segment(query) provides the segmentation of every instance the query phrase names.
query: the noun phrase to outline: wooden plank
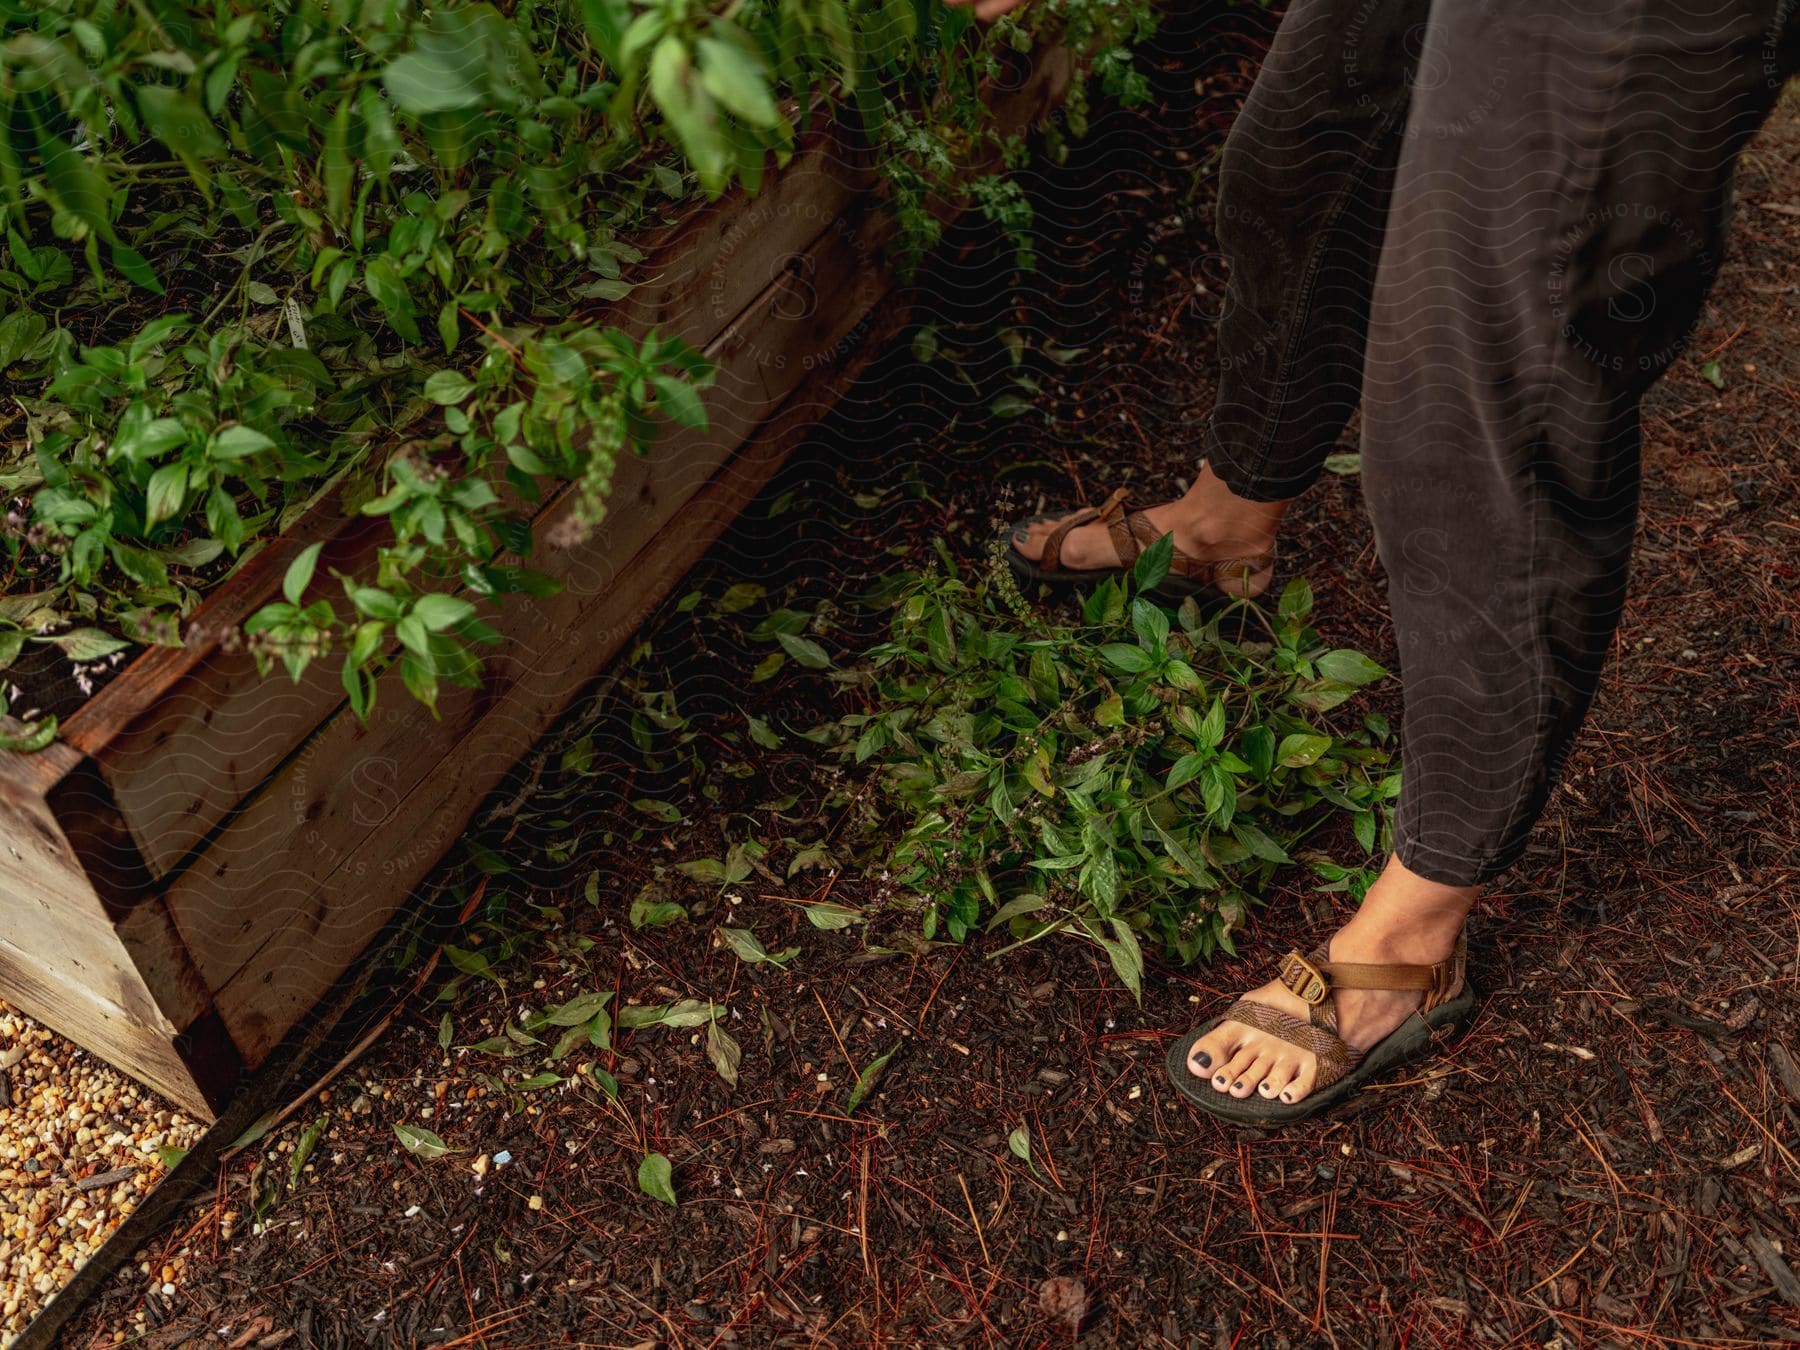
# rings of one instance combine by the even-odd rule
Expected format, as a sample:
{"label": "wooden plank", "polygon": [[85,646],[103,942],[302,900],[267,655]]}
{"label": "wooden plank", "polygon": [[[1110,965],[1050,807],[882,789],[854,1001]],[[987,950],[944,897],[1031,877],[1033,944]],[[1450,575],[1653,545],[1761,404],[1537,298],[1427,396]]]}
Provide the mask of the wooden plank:
{"label": "wooden plank", "polygon": [[653,328],[702,348],[714,341],[810,242],[829,227],[875,184],[872,153],[841,124],[834,122],[807,137],[788,165],[773,173],[754,197],[736,189],[711,207],[691,216],[664,256],[626,276],[638,282],[634,290],[596,317],[639,337]]}
{"label": "wooden plank", "polygon": [[[34,756],[0,755],[0,951],[0,992],[23,1012],[119,1066],[190,1109],[203,1112],[236,1071],[237,1058],[210,1012],[210,1003],[164,915],[148,906],[124,932],[115,927],[113,910],[94,887],[47,796],[57,796],[59,807],[80,822],[88,766],[75,748],[59,743]],[[184,1046],[203,1044],[217,1073],[204,1086],[185,1063]],[[154,987],[140,967],[153,970]]]}
{"label": "wooden plank", "polygon": [[54,758],[21,767],[18,757],[0,764],[0,901],[0,937],[69,984],[90,989],[94,998],[117,1008],[120,1014],[152,1027],[162,1023],[161,1010],[138,975],[106,909],[38,786],[25,776],[55,767],[57,759],[72,767],[81,757],[70,747],[55,744],[40,754]]}
{"label": "wooden plank", "polygon": [[[64,739],[97,757],[152,876],[167,875],[344,700],[334,662],[319,663],[296,684],[280,674],[264,679],[247,652],[222,650],[212,638],[192,647],[148,650],[64,724]],[[704,347],[724,331],[867,187],[871,176],[834,128],[816,135],[758,197],[731,193],[704,211],[642,265],[643,284],[600,317],[638,336],[657,326]],[[203,602],[193,620],[202,632],[233,629],[276,593],[288,559],[309,541],[326,540],[317,571],[319,594],[335,592],[330,571],[367,574],[387,530],[386,521],[341,518],[332,499]]]}
{"label": "wooden plank", "polygon": [[[394,671],[383,680],[375,711],[366,725],[344,710],[306,743],[199,856],[168,884],[168,908],[208,986],[217,990],[254,957],[290,914],[308,908],[311,897],[370,833],[388,826],[390,811],[440,762],[455,755],[458,775],[464,773],[465,739],[513,684],[584,660],[599,639],[616,647],[628,633],[594,635],[578,618],[601,595],[622,584],[617,568],[640,552],[793,390],[852,331],[889,283],[869,267],[870,242],[855,231],[828,231],[806,256],[807,266],[785,273],[711,351],[719,377],[707,396],[709,426],[670,437],[649,456],[622,460],[607,520],[584,547],[548,551],[534,563],[566,583],[560,595],[539,601],[510,596],[493,621],[509,641],[491,650],[489,678],[479,690],[444,690],[438,720],[406,693]],[[387,859],[382,870],[408,865],[413,856],[439,857],[455,838],[443,816],[408,821],[403,860]],[[549,534],[573,506],[572,493],[554,503],[544,527]],[[844,298],[841,304],[808,303],[820,292]]]}
{"label": "wooden plank", "polygon": [[[864,358],[900,331],[908,308],[894,303],[868,331],[866,345],[817,370],[768,426],[685,507],[679,530],[664,530],[598,594],[586,613],[576,616],[558,662],[535,666],[491,711],[456,753],[455,772],[429,773],[394,813],[393,822],[368,836],[261,947],[252,959],[217,995],[218,1010],[248,1064],[258,1064],[383,925],[435,863],[428,850],[412,851],[405,846],[424,821],[444,822],[443,838],[455,838],[491,789],[630,636],[859,374]],[[348,881],[398,860],[379,900]]]}
{"label": "wooden plank", "polygon": [[230,576],[195,607],[189,630],[206,636],[178,647],[149,647],[59,726],[59,739],[90,754],[97,754],[147,709],[153,709],[175,684],[218,649],[220,635],[237,630],[248,616],[278,592],[288,561],[305,547],[336,534],[345,524],[332,493],[281,535],[243,558]]}
{"label": "wooden plank", "polygon": [[[0,748],[0,788],[29,797],[43,798],[49,794],[68,772],[81,762],[83,757],[77,749],[57,740],[41,752],[26,754]],[[22,734],[26,728],[18,719],[9,715],[0,715],[0,730],[14,736]]]}
{"label": "wooden plank", "polygon": [[109,786],[93,760],[84,757],[46,794],[46,806],[68,842],[72,854],[81,860],[86,879],[109,917],[128,960],[159,1011],[158,1026],[169,1025],[180,1031],[197,1022],[211,1007],[210,994],[172,924],[165,905],[116,806]]}
{"label": "wooden plank", "polygon": [[[212,649],[191,665],[133,724],[113,732],[94,754],[152,877],[164,877],[345,698],[335,661],[318,662],[297,684],[278,671],[264,678],[247,652]],[[386,521],[360,520],[324,542],[318,570],[320,594],[329,594],[330,569],[367,573],[387,526]],[[259,603],[277,593],[278,576]]]}

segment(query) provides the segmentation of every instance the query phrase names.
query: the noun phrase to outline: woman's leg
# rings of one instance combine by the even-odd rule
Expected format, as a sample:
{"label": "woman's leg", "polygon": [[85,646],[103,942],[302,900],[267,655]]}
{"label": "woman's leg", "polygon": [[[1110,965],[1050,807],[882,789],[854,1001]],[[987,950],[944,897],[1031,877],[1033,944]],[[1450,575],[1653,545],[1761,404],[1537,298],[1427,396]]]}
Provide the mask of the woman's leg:
{"label": "woman's leg", "polygon": [[[1394,858],[1330,948],[1335,961],[1441,961],[1481,885],[1519,855],[1589,702],[1619,614],[1637,503],[1638,400],[1679,352],[1720,261],[1733,163],[1796,65],[1792,0],[1437,0],[1426,40],[1374,293],[1364,385],[1363,478],[1389,583],[1405,688],[1404,773]],[[1310,1053],[1238,1023],[1225,1023],[1195,1047],[1190,1065],[1223,1092],[1304,1097],[1316,1066]],[[1416,1007],[1418,996],[1341,990],[1334,996],[1344,1039],[1363,1049],[1385,1036]],[[1250,996],[1298,1016],[1305,1006],[1274,983]]]}
{"label": "woman's leg", "polygon": [[1590,702],[1621,611],[1638,498],[1639,399],[1681,350],[1721,259],[1735,158],[1767,114],[1794,62],[1790,0],[1438,0],[1425,60],[1460,76],[1417,94],[1377,283],[1369,338],[1363,438],[1364,483],[1389,586],[1404,685],[1404,786],[1397,813],[1397,855],[1414,874],[1456,887],[1483,883],[1518,858]]}
{"label": "woman's leg", "polygon": [[[1182,550],[1201,558],[1257,555],[1272,543],[1287,503],[1314,481],[1358,400],[1369,303],[1407,104],[1408,85],[1425,27],[1428,0],[1292,0],[1222,155],[1216,228],[1231,267],[1219,335],[1221,373],[1218,397],[1205,434],[1205,462],[1186,496],[1148,509],[1153,524],[1172,532]],[[1103,525],[1072,530],[1060,554],[1065,567],[1116,566],[1118,556]],[[1054,520],[1022,533],[1015,543],[1027,557],[1038,558]]]}

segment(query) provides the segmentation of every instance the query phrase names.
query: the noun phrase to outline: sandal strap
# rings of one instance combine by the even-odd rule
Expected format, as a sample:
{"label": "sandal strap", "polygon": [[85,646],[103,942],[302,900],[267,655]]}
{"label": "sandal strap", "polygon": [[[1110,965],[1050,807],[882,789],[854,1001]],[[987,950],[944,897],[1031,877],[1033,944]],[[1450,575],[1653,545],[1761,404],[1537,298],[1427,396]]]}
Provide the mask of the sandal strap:
{"label": "sandal strap", "polygon": [[1042,568],[1053,571],[1061,568],[1060,550],[1070,531],[1097,520],[1106,521],[1111,531],[1113,520],[1123,505],[1128,489],[1120,488],[1114,490],[1098,508],[1088,507],[1059,523],[1047,537],[1038,563]]}
{"label": "sandal strap", "polygon": [[1176,549],[1176,557],[1170,567],[1174,571],[1176,561],[1191,565],[1182,567],[1182,574],[1194,576],[1215,583],[1243,580],[1247,577],[1256,575],[1273,566],[1275,555],[1273,550],[1255,555],[1216,560],[1204,560],[1194,559]]}
{"label": "sandal strap", "polygon": [[1246,998],[1238,1000],[1225,1012],[1223,1020],[1233,1021],[1277,1037],[1313,1054],[1318,1062],[1313,1092],[1328,1087],[1355,1067],[1363,1054],[1352,1047],[1331,1027],[1303,1021],[1278,1009]]}
{"label": "sandal strap", "polygon": [[1133,522],[1142,516],[1142,512],[1130,512],[1124,505],[1125,489],[1119,489],[1110,497],[1101,512],[1122,567],[1131,569],[1143,548]]}
{"label": "sandal strap", "polygon": [[[1246,574],[1253,576],[1272,566],[1275,552],[1270,550],[1254,555],[1217,559],[1202,559],[1188,553],[1177,546],[1171,551],[1170,574],[1203,582],[1217,583],[1243,579]],[[1125,524],[1130,531],[1134,542],[1133,557],[1169,532],[1156,526],[1143,511],[1135,511],[1126,517]]]}
{"label": "sandal strap", "polygon": [[1429,1012],[1450,998],[1461,981],[1466,965],[1466,937],[1459,934],[1452,956],[1435,964],[1361,963],[1332,960],[1328,957],[1329,943],[1319,945],[1307,957],[1292,949],[1283,959],[1278,977],[1283,985],[1309,1005],[1313,1024],[1323,1026],[1324,1008],[1333,988],[1376,990],[1421,990],[1424,994],[1422,1012]]}

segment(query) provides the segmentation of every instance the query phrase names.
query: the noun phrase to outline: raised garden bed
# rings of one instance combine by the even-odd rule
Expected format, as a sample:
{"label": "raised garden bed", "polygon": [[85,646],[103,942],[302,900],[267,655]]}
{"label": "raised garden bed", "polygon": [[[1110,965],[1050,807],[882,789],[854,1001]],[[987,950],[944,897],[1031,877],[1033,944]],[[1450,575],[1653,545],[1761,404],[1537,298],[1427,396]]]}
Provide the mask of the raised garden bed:
{"label": "raised garden bed", "polygon": [[[288,561],[313,542],[324,544],[308,599],[330,597],[327,569],[351,570],[374,555],[377,523],[322,504],[207,597],[193,619],[208,641],[147,650],[62,724],[62,738],[34,756],[0,750],[0,996],[205,1118],[212,1118],[244,1072],[265,1062],[461,833],[479,802],[605,662],[851,381],[858,351],[872,350],[904,323],[905,306],[882,256],[896,225],[876,200],[871,153],[835,127],[820,132],[754,197],[736,193],[698,211],[648,250],[641,282],[609,318],[632,335],[656,328],[701,348],[717,369],[705,428],[666,435],[648,456],[620,458],[606,522],[578,546],[540,545],[532,564],[564,583],[550,598],[511,597],[490,620],[502,636],[476,689],[445,689],[434,718],[389,670],[370,718],[356,718],[333,671],[316,663],[298,683],[261,678],[251,655],[220,639],[279,592]],[[996,121],[1014,129],[1034,122],[1066,92],[1073,64],[1054,47],[1021,62],[1019,79],[989,100]],[[532,522],[536,538],[552,542],[573,507],[573,489],[548,498]]]}

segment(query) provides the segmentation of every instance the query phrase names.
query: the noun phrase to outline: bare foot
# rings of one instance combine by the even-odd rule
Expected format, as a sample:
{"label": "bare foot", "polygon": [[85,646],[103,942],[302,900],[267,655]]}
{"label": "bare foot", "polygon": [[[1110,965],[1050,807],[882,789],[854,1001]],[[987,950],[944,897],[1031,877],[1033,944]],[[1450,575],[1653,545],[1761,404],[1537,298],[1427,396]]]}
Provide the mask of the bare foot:
{"label": "bare foot", "polygon": [[[1144,514],[1159,532],[1173,532],[1177,547],[1194,558],[1210,560],[1257,556],[1271,552],[1288,502],[1257,502],[1238,497],[1204,464],[1194,485],[1181,499],[1145,508]],[[1063,541],[1059,557],[1060,566],[1073,570],[1120,567],[1120,557],[1105,524],[1098,521],[1071,529]],[[1071,511],[1055,519],[1037,522],[1014,533],[1012,546],[1034,563],[1042,558],[1047,539],[1061,521],[1078,512]],[[1237,592],[1256,595],[1268,584],[1268,568],[1244,581],[1236,581]]]}
{"label": "bare foot", "polygon": [[[1393,857],[1357,912],[1329,941],[1328,959],[1349,962],[1432,964],[1449,958],[1480,888],[1455,888],[1424,880]],[[1220,1092],[1240,1099],[1253,1093],[1295,1103],[1314,1089],[1319,1067],[1316,1055],[1275,1035],[1234,1021],[1224,1021],[1196,1043],[1189,1054],[1188,1069]],[[1334,989],[1329,996],[1336,1009],[1339,1035],[1354,1048],[1364,1052],[1395,1031],[1424,1000],[1420,991]],[[1310,1007],[1277,979],[1244,997],[1306,1020]]]}

